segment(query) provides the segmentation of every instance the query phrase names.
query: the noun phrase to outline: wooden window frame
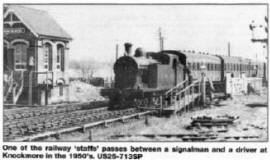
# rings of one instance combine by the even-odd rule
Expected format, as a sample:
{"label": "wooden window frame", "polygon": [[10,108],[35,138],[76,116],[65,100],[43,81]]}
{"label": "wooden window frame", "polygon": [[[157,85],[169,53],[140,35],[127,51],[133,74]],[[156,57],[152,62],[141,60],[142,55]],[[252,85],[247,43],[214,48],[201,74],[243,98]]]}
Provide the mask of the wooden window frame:
{"label": "wooden window frame", "polygon": [[[18,42],[14,42],[12,45],[13,50],[14,48],[14,70],[17,71],[22,71],[27,70],[27,51],[29,47],[30,46],[26,43],[21,41],[16,41]],[[19,59],[18,56],[19,51],[18,53],[16,50],[17,45],[23,45],[25,48],[25,53],[21,52],[20,53],[22,53],[22,55],[19,55]],[[17,58],[20,60],[18,61],[20,62],[17,62]]]}

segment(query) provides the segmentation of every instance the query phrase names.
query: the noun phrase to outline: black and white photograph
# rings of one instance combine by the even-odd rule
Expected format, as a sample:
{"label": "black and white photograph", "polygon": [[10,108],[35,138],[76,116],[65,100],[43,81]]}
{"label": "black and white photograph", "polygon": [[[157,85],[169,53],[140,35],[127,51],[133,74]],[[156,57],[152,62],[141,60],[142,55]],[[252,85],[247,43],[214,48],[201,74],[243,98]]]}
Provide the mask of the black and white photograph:
{"label": "black and white photograph", "polygon": [[268,28],[268,4],[135,4],[116,3],[108,4],[83,4],[61,3],[55,4],[3,3],[3,98],[3,142],[10,142],[196,142],[268,142],[268,136]]}

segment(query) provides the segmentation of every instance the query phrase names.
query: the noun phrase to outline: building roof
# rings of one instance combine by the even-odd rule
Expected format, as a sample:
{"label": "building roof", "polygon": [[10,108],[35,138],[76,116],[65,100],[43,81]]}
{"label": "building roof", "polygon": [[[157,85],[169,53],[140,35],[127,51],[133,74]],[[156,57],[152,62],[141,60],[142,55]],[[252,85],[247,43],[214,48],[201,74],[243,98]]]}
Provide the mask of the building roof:
{"label": "building roof", "polygon": [[7,10],[6,13],[10,11],[14,13],[32,32],[37,35],[42,37],[43,36],[55,37],[70,40],[72,40],[71,36],[45,11],[31,8],[30,8],[19,5],[9,5]]}

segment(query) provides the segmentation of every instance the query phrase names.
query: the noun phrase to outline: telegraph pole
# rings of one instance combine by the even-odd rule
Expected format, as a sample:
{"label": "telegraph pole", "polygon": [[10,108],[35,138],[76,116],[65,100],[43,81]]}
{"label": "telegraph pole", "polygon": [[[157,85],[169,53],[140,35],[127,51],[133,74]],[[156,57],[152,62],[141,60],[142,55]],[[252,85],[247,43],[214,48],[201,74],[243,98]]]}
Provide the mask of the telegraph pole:
{"label": "telegraph pole", "polygon": [[228,42],[228,54],[229,58],[231,55],[231,51],[230,42]]}
{"label": "telegraph pole", "polygon": [[161,28],[159,28],[159,39],[160,51],[164,50],[164,37],[163,37]]}
{"label": "telegraph pole", "polygon": [[118,59],[119,47],[118,43],[117,45],[116,43],[116,51],[115,55],[116,53],[115,57],[116,61]]}

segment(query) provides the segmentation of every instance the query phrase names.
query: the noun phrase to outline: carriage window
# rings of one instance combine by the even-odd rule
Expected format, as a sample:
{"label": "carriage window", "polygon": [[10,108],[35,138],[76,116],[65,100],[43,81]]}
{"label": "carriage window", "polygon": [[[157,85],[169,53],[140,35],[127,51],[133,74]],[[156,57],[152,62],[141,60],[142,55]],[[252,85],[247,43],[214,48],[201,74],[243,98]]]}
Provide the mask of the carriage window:
{"label": "carriage window", "polygon": [[196,63],[193,63],[193,65],[192,69],[195,70],[196,70]]}
{"label": "carriage window", "polygon": [[14,56],[15,64],[15,69],[19,70],[26,69],[27,59],[27,45],[24,43],[18,42],[20,43],[16,43],[14,46],[14,54],[15,58]]}

